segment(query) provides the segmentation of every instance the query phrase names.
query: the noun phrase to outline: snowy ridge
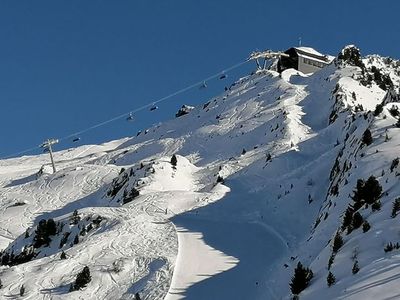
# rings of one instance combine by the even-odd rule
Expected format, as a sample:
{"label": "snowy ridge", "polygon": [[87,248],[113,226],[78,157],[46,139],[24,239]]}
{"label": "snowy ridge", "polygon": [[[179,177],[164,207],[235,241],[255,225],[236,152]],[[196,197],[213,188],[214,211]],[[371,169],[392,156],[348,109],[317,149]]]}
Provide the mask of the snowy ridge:
{"label": "snowy ridge", "polygon": [[[26,299],[134,299],[137,293],[144,299],[291,299],[289,283],[298,262],[312,269],[314,276],[306,289],[299,294],[303,299],[365,299],[372,296],[377,299],[393,299],[397,297],[399,249],[384,251],[388,244],[398,243],[398,215],[392,213],[393,203],[400,195],[396,148],[400,142],[400,129],[396,125],[399,115],[396,111],[400,80],[397,61],[370,55],[360,60],[357,55],[338,59],[320,71],[307,76],[291,69],[279,74],[272,70],[256,73],[240,79],[222,94],[168,122],[144,130],[133,137],[98,145],[84,146],[54,153],[59,172],[48,171],[48,155],[28,156],[0,161],[0,232],[2,297],[16,297],[24,284]],[[350,205],[356,206],[354,192],[360,179],[366,181],[372,174],[383,190],[374,205],[362,203],[352,214],[359,213],[370,229],[342,227],[344,213]],[[89,266],[92,279],[82,290],[70,292],[70,286],[84,266]],[[344,243],[334,254],[332,248],[334,237],[338,232]],[[326,279],[330,270],[337,281],[329,288]],[[356,260],[360,270],[353,275],[352,268]],[[383,111],[374,110],[380,103]],[[67,259],[59,258],[63,252]]]}

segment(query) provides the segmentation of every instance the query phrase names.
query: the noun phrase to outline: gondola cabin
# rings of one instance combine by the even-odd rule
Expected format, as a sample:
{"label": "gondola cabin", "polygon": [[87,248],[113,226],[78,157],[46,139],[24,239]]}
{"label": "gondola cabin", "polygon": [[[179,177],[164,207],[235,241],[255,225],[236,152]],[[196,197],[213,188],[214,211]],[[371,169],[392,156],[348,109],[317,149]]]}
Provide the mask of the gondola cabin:
{"label": "gondola cabin", "polygon": [[282,73],[281,72],[287,69],[293,68],[305,74],[310,74],[315,72],[330,64],[334,59],[332,56],[324,55],[320,53],[314,49],[309,47],[294,47],[285,51],[284,53],[290,56],[281,56],[278,62],[278,72]]}

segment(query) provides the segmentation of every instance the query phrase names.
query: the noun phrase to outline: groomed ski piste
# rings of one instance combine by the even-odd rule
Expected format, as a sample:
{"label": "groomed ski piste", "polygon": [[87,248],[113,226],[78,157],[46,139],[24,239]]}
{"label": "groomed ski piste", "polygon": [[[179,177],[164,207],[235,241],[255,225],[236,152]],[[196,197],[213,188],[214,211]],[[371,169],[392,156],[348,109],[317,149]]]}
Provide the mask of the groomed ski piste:
{"label": "groomed ski piste", "polygon": [[[187,114],[143,131],[140,135],[97,145],[88,145],[53,153],[58,169],[53,175],[47,154],[0,160],[0,248],[2,252],[0,271],[1,299],[135,299],[135,294],[146,300],[261,299],[291,299],[290,282],[298,262],[311,269],[314,275],[307,288],[299,294],[300,299],[400,299],[400,250],[384,251],[388,243],[399,243],[399,216],[392,216],[393,201],[400,196],[400,167],[395,162],[399,155],[400,129],[396,126],[399,116],[393,107],[398,106],[399,62],[378,56],[370,56],[363,59],[365,70],[346,61],[337,61],[310,76],[291,69],[280,74],[272,70],[262,70],[238,80],[224,93],[193,109]],[[372,174],[382,187],[379,210],[365,204],[358,211],[371,227],[366,231],[355,227],[351,232],[341,228],[344,212],[351,203],[359,179],[367,180]],[[37,243],[38,223],[43,220],[55,220],[57,230],[46,244]],[[373,66],[390,77],[394,87],[384,88],[375,77],[367,83],[361,83]],[[70,286],[84,266],[88,266],[92,278],[85,288],[70,292]],[[343,239],[343,245],[332,255],[333,236],[338,233]],[[329,270],[337,280],[328,288],[326,280]],[[373,141],[367,145],[362,137],[369,128]],[[382,112],[374,113],[377,104],[382,104]],[[359,267],[358,272],[351,272],[356,260]],[[25,288],[24,296],[19,296],[22,284]],[[174,154],[177,163],[170,163]],[[59,258],[63,251],[67,259]],[[335,259],[328,265],[331,255]]]}

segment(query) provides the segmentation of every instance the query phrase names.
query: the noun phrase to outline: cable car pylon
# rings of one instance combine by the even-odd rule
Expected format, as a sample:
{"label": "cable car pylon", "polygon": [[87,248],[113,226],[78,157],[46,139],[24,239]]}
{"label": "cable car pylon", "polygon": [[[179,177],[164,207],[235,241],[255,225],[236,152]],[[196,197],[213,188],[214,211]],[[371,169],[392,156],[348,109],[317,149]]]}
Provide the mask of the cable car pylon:
{"label": "cable car pylon", "polygon": [[56,169],[54,160],[53,155],[52,148],[51,146],[59,142],[59,140],[57,139],[46,139],[48,140],[44,142],[38,147],[45,148],[43,149],[48,150],[50,157],[53,170],[53,173],[56,173]]}
{"label": "cable car pylon", "polygon": [[[253,60],[257,61],[256,62],[257,68],[259,70],[265,70],[266,68],[267,61],[273,58],[277,58],[279,59],[282,57],[289,57],[289,55],[283,52],[279,51],[266,50],[264,51],[260,51],[252,52],[249,58],[248,57],[248,61]],[[260,59],[264,59],[263,66],[262,68],[260,65],[259,59]]]}

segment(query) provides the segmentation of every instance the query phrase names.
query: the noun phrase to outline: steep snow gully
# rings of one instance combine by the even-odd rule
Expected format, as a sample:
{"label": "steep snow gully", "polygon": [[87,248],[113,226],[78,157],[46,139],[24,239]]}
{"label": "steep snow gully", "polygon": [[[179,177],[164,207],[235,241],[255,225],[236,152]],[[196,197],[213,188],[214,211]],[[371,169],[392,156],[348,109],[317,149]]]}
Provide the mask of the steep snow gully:
{"label": "steep snow gully", "polygon": [[[99,145],[83,146],[54,153],[59,170],[53,175],[46,154],[0,160],[0,273],[2,298],[18,298],[24,286],[23,299],[141,299],[149,300],[210,299],[291,299],[294,291],[302,299],[397,299],[400,269],[398,213],[400,209],[399,161],[397,148],[400,143],[399,100],[400,62],[374,55],[360,59],[358,49],[347,46],[332,64],[311,75],[289,69],[280,74],[272,70],[259,71],[238,80],[220,95],[172,120],[142,131],[139,135]],[[299,262],[312,270],[313,275],[299,291],[288,285]],[[91,280],[76,291],[70,288],[85,265],[89,267]],[[372,203],[362,197],[359,189],[367,189],[372,181],[377,191]],[[331,285],[326,285],[329,272]]]}

